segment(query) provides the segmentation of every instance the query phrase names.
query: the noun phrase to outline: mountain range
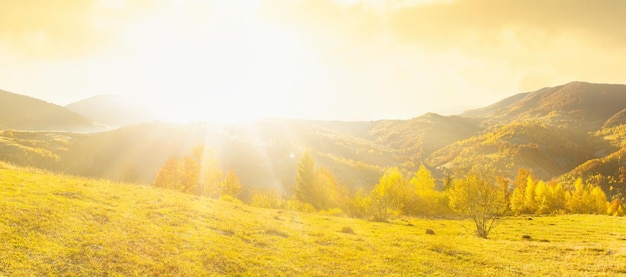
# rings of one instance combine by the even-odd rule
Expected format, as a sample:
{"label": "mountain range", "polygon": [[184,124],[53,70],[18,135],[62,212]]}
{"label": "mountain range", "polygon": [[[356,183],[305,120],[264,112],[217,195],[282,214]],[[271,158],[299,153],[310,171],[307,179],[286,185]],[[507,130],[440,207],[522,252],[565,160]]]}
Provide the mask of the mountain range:
{"label": "mountain range", "polygon": [[[369,188],[376,184],[385,168],[396,166],[406,173],[414,172],[422,163],[441,179],[455,168],[478,163],[494,164],[502,176],[513,178],[520,167],[530,169],[543,180],[583,177],[597,181],[610,196],[626,192],[626,132],[626,85],[573,82],[567,84],[514,95],[491,105],[452,116],[446,116],[430,113],[408,120],[388,120],[353,122],[274,119],[255,122],[223,125],[198,123],[194,124],[140,123],[142,117],[120,118],[121,111],[115,109],[115,102],[106,97],[94,98],[64,108],[35,99],[3,92],[0,105],[15,106],[12,100],[29,109],[0,109],[0,146],[0,159],[18,164],[39,167],[72,174],[144,183],[151,183],[158,169],[168,157],[187,155],[194,145],[203,144],[221,164],[223,168],[235,170],[245,186],[289,190],[295,181],[296,167],[302,154],[308,151],[312,153],[317,164],[330,170],[340,182],[354,190],[360,187]],[[112,130],[88,133],[70,132],[86,127],[100,126],[87,118],[104,125],[128,125]],[[136,110],[131,106],[122,107],[125,112]],[[65,115],[55,117],[46,113]]]}

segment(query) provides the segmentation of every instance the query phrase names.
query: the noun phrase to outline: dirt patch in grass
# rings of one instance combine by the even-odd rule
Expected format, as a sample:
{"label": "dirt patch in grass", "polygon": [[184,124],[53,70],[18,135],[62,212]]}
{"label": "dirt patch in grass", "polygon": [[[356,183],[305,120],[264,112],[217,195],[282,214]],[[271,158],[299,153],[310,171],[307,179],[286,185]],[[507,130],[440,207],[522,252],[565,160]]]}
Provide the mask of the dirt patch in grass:
{"label": "dirt patch in grass", "polygon": [[289,236],[289,235],[279,230],[272,228],[273,229],[268,229],[264,232],[269,235],[276,236],[286,238],[290,237]]}

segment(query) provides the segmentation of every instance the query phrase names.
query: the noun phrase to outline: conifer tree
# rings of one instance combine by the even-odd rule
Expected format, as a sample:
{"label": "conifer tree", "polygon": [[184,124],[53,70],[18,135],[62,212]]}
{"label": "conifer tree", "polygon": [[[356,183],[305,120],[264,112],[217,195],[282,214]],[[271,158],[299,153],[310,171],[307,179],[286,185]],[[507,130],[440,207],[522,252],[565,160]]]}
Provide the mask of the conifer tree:
{"label": "conifer tree", "polygon": [[318,209],[319,204],[315,202],[315,198],[318,193],[317,192],[315,167],[315,163],[313,158],[309,152],[306,152],[301,159],[298,165],[297,170],[296,180],[295,195],[297,200],[307,203],[309,203]]}

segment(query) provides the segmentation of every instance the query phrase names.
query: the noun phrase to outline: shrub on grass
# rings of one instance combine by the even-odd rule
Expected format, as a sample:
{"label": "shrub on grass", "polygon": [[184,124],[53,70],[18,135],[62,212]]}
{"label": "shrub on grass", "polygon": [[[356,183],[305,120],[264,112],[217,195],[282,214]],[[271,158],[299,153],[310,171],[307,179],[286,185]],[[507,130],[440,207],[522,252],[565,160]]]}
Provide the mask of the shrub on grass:
{"label": "shrub on grass", "polygon": [[355,234],[354,230],[352,228],[345,226],[347,227],[343,227],[341,230],[342,233],[351,234]]}

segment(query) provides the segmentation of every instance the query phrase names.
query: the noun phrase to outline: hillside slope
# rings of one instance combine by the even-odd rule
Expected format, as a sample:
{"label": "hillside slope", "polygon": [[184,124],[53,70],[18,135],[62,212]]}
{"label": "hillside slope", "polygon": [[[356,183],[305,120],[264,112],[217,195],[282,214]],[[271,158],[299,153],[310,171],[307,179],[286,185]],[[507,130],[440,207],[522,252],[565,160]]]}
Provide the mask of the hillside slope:
{"label": "hillside slope", "polygon": [[565,122],[587,130],[597,130],[611,117],[626,107],[626,85],[614,84],[597,84],[581,82],[572,82],[567,84],[550,88],[545,88],[532,92],[519,94],[484,108],[466,112],[462,115],[483,119],[489,124],[499,124],[508,123],[518,120],[524,120],[549,117],[556,117]]}
{"label": "hillside slope", "polygon": [[[574,82],[564,85],[515,95],[485,108],[467,112],[461,116],[443,116],[430,113],[408,120],[389,120],[354,122],[271,119],[256,122],[224,125],[210,124],[192,124],[182,125],[158,123],[139,124],[105,132],[86,134],[43,132],[0,132],[0,160],[86,176],[144,183],[152,182],[158,170],[168,157],[186,155],[195,145],[203,144],[221,164],[223,170],[234,170],[245,187],[272,188],[286,193],[294,186],[297,163],[304,152],[311,152],[317,164],[331,171],[339,183],[353,190],[374,186],[386,168],[397,166],[407,175],[412,174],[422,162],[439,178],[444,177],[447,169],[468,164],[493,164],[505,177],[513,178],[520,167],[531,169],[543,180],[557,178],[590,160],[600,160],[623,147],[626,100],[626,86]],[[609,197],[613,196],[608,186],[603,186]]]}
{"label": "hillside slope", "polygon": [[100,129],[90,121],[84,117],[60,106],[37,99],[5,91],[0,90],[0,129],[34,130],[49,131],[92,131]]}
{"label": "hillside slope", "polygon": [[[451,220],[405,219],[384,223],[279,210],[260,209],[241,204],[203,198],[154,188],[57,175],[0,164],[0,238],[0,274],[12,276],[38,276],[42,275],[91,276],[131,275],[154,276],[258,275],[265,276],[372,276],[393,275],[482,276],[489,275],[508,276],[531,275],[540,276],[565,275],[569,276],[614,275],[626,272],[626,233],[623,228],[624,218],[601,216],[570,216],[537,218],[533,222],[522,218],[508,218],[491,240],[478,239],[466,230],[472,224],[468,221]],[[537,240],[521,240],[520,228]],[[438,235],[424,235],[424,229],[433,229]]]}

